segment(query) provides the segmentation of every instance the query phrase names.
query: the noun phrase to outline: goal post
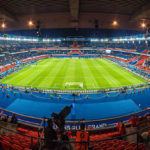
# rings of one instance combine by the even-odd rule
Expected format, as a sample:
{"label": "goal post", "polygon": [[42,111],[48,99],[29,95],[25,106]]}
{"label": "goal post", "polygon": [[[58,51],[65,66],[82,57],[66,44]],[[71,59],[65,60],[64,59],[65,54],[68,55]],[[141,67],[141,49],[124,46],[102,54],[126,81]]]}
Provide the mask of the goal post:
{"label": "goal post", "polygon": [[83,88],[83,83],[81,82],[66,82],[65,84],[65,88]]}
{"label": "goal post", "polygon": [[76,56],[72,57],[70,58],[72,59],[80,59],[80,57],[74,57]]}

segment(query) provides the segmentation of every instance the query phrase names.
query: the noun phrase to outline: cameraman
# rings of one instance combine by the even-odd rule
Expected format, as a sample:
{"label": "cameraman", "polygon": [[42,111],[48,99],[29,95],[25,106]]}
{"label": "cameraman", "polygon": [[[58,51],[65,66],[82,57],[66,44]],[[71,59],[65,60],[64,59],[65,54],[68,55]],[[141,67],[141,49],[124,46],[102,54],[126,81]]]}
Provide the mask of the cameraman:
{"label": "cameraman", "polygon": [[44,131],[44,135],[46,140],[45,139],[45,144],[46,148],[50,149],[51,150],[55,150],[57,146],[57,142],[53,142],[54,140],[57,141],[58,137],[57,139],[57,134],[55,130],[53,128],[53,123],[52,119],[49,119],[48,121],[48,125],[45,129]]}
{"label": "cameraman", "polygon": [[[77,143],[75,145],[76,149],[79,150],[88,150],[88,144],[89,138],[89,134],[86,130],[85,132],[85,125],[86,124],[82,123],[80,128],[82,128],[80,130],[76,132],[76,141]],[[78,143],[79,142],[81,143]]]}

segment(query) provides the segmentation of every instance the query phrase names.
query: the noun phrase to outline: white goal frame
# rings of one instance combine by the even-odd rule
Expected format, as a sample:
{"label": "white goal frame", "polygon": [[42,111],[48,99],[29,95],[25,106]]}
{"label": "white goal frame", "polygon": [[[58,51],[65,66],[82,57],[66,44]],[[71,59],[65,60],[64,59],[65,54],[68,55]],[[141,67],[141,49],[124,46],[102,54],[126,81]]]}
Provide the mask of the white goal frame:
{"label": "white goal frame", "polygon": [[83,88],[83,82],[67,82],[65,83],[65,87],[66,89],[69,85],[69,87],[73,85],[78,85],[80,87],[78,88]]}

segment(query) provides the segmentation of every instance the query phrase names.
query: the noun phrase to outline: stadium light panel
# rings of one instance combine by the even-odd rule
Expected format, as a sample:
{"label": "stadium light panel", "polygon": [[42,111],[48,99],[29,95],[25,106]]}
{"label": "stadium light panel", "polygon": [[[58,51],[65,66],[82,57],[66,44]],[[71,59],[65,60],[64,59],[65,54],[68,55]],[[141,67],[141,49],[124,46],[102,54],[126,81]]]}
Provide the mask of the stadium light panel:
{"label": "stadium light panel", "polygon": [[33,26],[33,21],[31,19],[28,23],[29,26]]}
{"label": "stadium light panel", "polygon": [[43,39],[43,42],[50,42],[50,40],[48,39]]}
{"label": "stadium light panel", "polygon": [[58,39],[55,41],[60,42],[61,42],[61,39]]}
{"label": "stadium light panel", "polygon": [[115,19],[112,23],[113,26],[117,26],[118,24],[118,23]]}
{"label": "stadium light panel", "polygon": [[2,23],[1,27],[4,28],[6,28],[6,24],[4,23]]}
{"label": "stadium light panel", "polygon": [[141,27],[144,28],[146,28],[146,24],[143,22],[142,24],[141,22]]}

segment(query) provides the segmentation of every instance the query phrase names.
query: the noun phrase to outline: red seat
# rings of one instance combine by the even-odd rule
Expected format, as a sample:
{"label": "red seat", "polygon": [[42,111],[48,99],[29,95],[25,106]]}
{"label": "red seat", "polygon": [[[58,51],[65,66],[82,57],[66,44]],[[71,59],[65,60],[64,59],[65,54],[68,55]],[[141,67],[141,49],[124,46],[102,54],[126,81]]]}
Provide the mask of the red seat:
{"label": "red seat", "polygon": [[111,147],[106,150],[117,150],[113,147]]}
{"label": "red seat", "polygon": [[129,143],[128,146],[130,146],[134,147],[138,144],[136,143]]}
{"label": "red seat", "polygon": [[124,141],[123,140],[122,144],[127,146],[129,143],[130,142]]}
{"label": "red seat", "polygon": [[28,143],[22,142],[24,143],[19,144],[23,147],[26,148],[30,148],[30,144]]}
{"label": "red seat", "polygon": [[145,144],[141,143],[138,145],[139,150],[146,150],[146,148]]}
{"label": "red seat", "polygon": [[102,148],[107,146],[107,144],[103,143],[102,142],[99,146]]}
{"label": "red seat", "polygon": [[125,145],[121,145],[116,149],[119,150],[124,150],[126,146]]}
{"label": "red seat", "polygon": [[113,147],[117,148],[119,145],[119,143],[115,143],[114,142]]}
{"label": "red seat", "polygon": [[94,147],[93,150],[100,150],[100,147]]}
{"label": "red seat", "polygon": [[12,148],[11,150],[23,150],[23,148],[21,146],[14,144],[13,143]]}
{"label": "red seat", "polygon": [[11,134],[8,136],[12,139],[17,139],[17,136],[15,134]]}
{"label": "red seat", "polygon": [[131,146],[126,148],[124,149],[126,150],[133,150],[133,147]]}
{"label": "red seat", "polygon": [[19,140],[13,139],[11,143],[13,144],[20,145],[21,144]]}
{"label": "red seat", "polygon": [[25,137],[25,136],[18,134],[16,134],[16,137],[19,139],[24,139]]}
{"label": "red seat", "polygon": [[11,141],[10,137],[6,136],[1,136],[1,139],[9,142]]}
{"label": "red seat", "polygon": [[28,131],[28,130],[18,127],[17,130],[18,131],[22,133],[27,133]]}
{"label": "red seat", "polygon": [[2,140],[1,143],[2,150],[10,150],[11,148],[11,144],[7,141]]}

